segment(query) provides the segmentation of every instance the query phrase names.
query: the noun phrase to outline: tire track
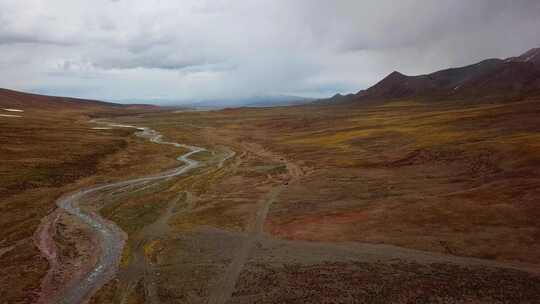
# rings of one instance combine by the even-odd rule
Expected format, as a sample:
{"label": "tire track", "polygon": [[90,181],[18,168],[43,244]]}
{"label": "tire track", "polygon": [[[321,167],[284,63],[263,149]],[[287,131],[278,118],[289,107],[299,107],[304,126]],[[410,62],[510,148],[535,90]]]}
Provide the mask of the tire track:
{"label": "tire track", "polygon": [[278,186],[273,188],[261,202],[260,202],[254,222],[250,225],[248,235],[234,257],[232,261],[227,268],[225,274],[217,284],[213,288],[210,293],[208,304],[224,304],[230,299],[235,289],[236,283],[240,275],[252,249],[257,243],[261,241],[264,231],[264,224],[270,207],[280,193],[283,189],[283,186]]}

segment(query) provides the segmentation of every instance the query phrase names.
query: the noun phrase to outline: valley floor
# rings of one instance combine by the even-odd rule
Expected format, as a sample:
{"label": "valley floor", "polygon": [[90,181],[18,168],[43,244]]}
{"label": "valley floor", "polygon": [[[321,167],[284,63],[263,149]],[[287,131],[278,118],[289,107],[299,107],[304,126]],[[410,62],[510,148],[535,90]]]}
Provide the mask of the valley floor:
{"label": "valley floor", "polygon": [[[517,102],[480,104],[399,102],[364,105],[316,106],[263,109],[235,109],[207,112],[157,112],[111,118],[118,123],[149,127],[163,134],[162,139],[207,148],[189,157],[202,165],[184,175],[128,187],[106,190],[84,202],[83,209],[96,210],[127,234],[117,275],[88,300],[97,303],[540,303],[540,206],[540,100],[525,100]],[[36,301],[44,292],[41,283],[49,267],[32,242],[33,232],[59,195],[89,185],[151,174],[172,168],[181,149],[154,144],[137,137],[130,131],[115,128],[101,130],[89,140],[105,148],[115,141],[123,145],[96,160],[95,171],[65,183],[36,189],[50,194],[35,205],[45,209],[28,218],[32,222],[24,236],[15,235],[21,229],[3,230],[0,262],[6,279],[0,282],[1,291],[17,282],[26,287],[2,292],[0,297],[13,304]],[[53,241],[59,249],[57,259],[68,269],[92,269],[99,240],[72,215],[61,213],[54,224]],[[31,189],[8,190],[3,212],[15,214],[36,206],[21,206],[16,197],[29,201]],[[4,227],[24,223],[23,216],[4,220]],[[12,127],[12,134],[22,134],[24,126]],[[56,277],[57,282],[66,283],[65,271]],[[58,155],[59,164],[68,156]]]}

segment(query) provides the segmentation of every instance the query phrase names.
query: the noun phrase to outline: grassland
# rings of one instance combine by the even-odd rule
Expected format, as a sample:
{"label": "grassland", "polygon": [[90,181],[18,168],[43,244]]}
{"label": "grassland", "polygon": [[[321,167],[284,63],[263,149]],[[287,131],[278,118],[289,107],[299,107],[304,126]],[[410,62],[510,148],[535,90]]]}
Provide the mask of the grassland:
{"label": "grassland", "polygon": [[[408,101],[374,105],[334,106],[227,110],[218,112],[169,114],[149,119],[159,121],[158,126],[174,137],[179,130],[187,130],[182,136],[187,140],[214,145],[218,143],[249,154],[245,146],[253,143],[298,165],[305,174],[280,195],[278,202],[273,205],[267,225],[267,230],[277,237],[297,240],[338,241],[354,241],[391,244],[417,249],[491,259],[540,263],[537,219],[540,214],[536,201],[539,196],[540,132],[540,103],[534,99],[519,102],[490,104],[424,103]],[[185,138],[186,134],[194,134],[192,138]]]}
{"label": "grassland", "polygon": [[[409,100],[389,103],[324,106],[318,105],[264,109],[234,109],[206,112],[156,112],[118,116],[118,112],[99,112],[118,122],[150,127],[162,133],[166,140],[204,147],[208,150],[193,156],[203,165],[185,175],[168,180],[104,193],[92,202],[103,216],[113,221],[128,234],[119,274],[93,297],[90,303],[207,303],[226,278],[235,278],[223,301],[230,303],[298,303],[307,302],[368,303],[427,301],[533,303],[540,291],[538,272],[540,265],[540,232],[538,200],[540,196],[540,100],[532,99],[509,103],[420,102]],[[20,120],[3,121],[1,153],[7,160],[1,186],[6,198],[1,211],[10,216],[2,219],[2,248],[9,249],[0,255],[3,274],[0,286],[17,286],[0,295],[15,303],[31,302],[48,265],[33,244],[32,236],[41,218],[54,209],[54,200],[62,194],[88,185],[150,174],[178,165],[176,159],[185,150],[147,143],[123,129],[91,130],[88,113],[36,114],[30,123]],[[59,222],[56,241],[66,258],[81,255],[92,243],[92,237],[66,217]],[[263,235],[255,229],[263,213]],[[250,239],[254,247],[245,247]],[[269,193],[275,194],[269,204]]]}
{"label": "grassland", "polygon": [[[115,303],[127,300],[179,303],[207,303],[218,289],[229,286],[222,303],[288,303],[317,302],[358,303],[427,301],[466,302],[499,301],[511,303],[534,302],[540,292],[537,270],[540,260],[537,198],[540,180],[539,169],[540,102],[531,99],[519,102],[470,104],[405,101],[383,104],[297,107],[264,109],[236,109],[208,112],[160,113],[125,119],[126,123],[149,125],[175,141],[206,147],[209,151],[193,157],[205,162],[203,167],[166,185],[166,190],[154,190],[146,195],[125,200],[124,205],[114,205],[118,224],[129,218],[124,229],[130,233],[125,261],[118,278],[93,299],[94,303]],[[279,189],[265,222],[265,237],[257,240],[245,260],[238,260],[251,236],[250,232],[267,194]],[[165,214],[176,193],[181,195],[161,234],[149,234],[145,231],[160,221],[159,217],[129,216],[154,201],[152,215]],[[229,151],[236,152],[223,166],[217,166]],[[233,284],[223,284],[223,278],[233,278]],[[226,274],[239,270],[238,277]],[[145,264],[144,272],[135,271]]]}
{"label": "grassland", "polygon": [[[40,282],[48,268],[47,262],[41,255],[34,241],[34,234],[41,220],[55,209],[55,200],[64,194],[86,186],[162,170],[176,164],[173,156],[175,149],[148,144],[132,135],[134,131],[126,129],[104,130],[94,130],[95,124],[89,123],[91,116],[107,114],[130,113],[128,111],[101,106],[97,107],[56,109],[23,107],[24,111],[19,118],[1,118],[0,123],[0,153],[2,161],[0,167],[0,214],[0,280],[0,299],[12,303],[25,303],[35,301],[40,288]],[[61,247],[68,253],[73,251],[73,245]]]}

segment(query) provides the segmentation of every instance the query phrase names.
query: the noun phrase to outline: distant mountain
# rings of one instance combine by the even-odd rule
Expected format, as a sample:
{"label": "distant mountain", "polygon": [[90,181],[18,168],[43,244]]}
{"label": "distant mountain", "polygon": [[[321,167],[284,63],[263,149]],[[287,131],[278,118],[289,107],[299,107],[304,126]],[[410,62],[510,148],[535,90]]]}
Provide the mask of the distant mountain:
{"label": "distant mountain", "polygon": [[497,97],[513,97],[540,92],[540,47],[529,51],[517,57],[512,57],[504,60],[500,59],[488,59],[475,64],[463,67],[447,69],[424,75],[408,76],[395,71],[370,88],[348,96],[336,96],[326,101],[339,103],[363,100],[380,100],[414,98],[437,98],[441,99],[458,98]]}
{"label": "distant mountain", "polygon": [[262,96],[256,96],[244,98],[232,99],[218,99],[195,102],[185,105],[186,106],[204,108],[214,108],[237,107],[266,107],[289,106],[311,103],[313,99],[304,97],[284,95],[264,95]]}
{"label": "distant mountain", "polygon": [[305,104],[313,101],[315,99],[296,96],[286,95],[260,95],[251,97],[235,98],[210,99],[196,100],[183,100],[163,98],[143,99],[130,99],[114,100],[123,103],[142,103],[157,104],[166,107],[171,107],[175,108],[179,107],[183,108],[216,109],[231,107],[268,107],[285,106]]}
{"label": "distant mountain", "polygon": [[280,95],[275,95],[273,96],[259,96],[242,100],[245,102],[245,106],[252,107],[267,107],[286,106],[299,105],[308,103],[314,100],[312,98],[308,98],[296,96]]}

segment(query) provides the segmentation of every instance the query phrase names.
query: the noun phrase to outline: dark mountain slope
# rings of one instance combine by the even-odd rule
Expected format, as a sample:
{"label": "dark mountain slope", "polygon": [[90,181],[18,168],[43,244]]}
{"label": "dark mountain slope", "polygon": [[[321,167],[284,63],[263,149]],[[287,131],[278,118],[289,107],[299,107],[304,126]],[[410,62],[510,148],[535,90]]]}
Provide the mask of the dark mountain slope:
{"label": "dark mountain slope", "polygon": [[160,108],[154,105],[134,104],[121,104],[92,100],[73,98],[42,95],[0,88],[0,108],[20,108],[25,109],[48,110],[89,109],[98,108],[123,110],[127,109],[132,110],[152,110]]}
{"label": "dark mountain slope", "polygon": [[0,89],[0,107],[12,107],[16,108],[19,107],[41,109],[63,108],[96,107],[122,107],[122,105],[118,104],[92,100],[88,100],[73,98],[50,96],[27,93],[5,89]]}
{"label": "dark mountain slope", "polygon": [[540,64],[540,48],[534,48],[521,55],[522,56],[508,58],[506,61],[519,62],[528,62],[536,64]]}
{"label": "dark mountain slope", "polygon": [[520,56],[509,58],[505,60],[497,59],[488,59],[475,64],[463,67],[446,69],[426,75],[408,76],[395,71],[373,86],[356,94],[343,98],[331,98],[330,102],[341,102],[414,98],[435,98],[439,99],[493,97],[504,97],[523,96],[540,93],[540,47],[529,51]]}

